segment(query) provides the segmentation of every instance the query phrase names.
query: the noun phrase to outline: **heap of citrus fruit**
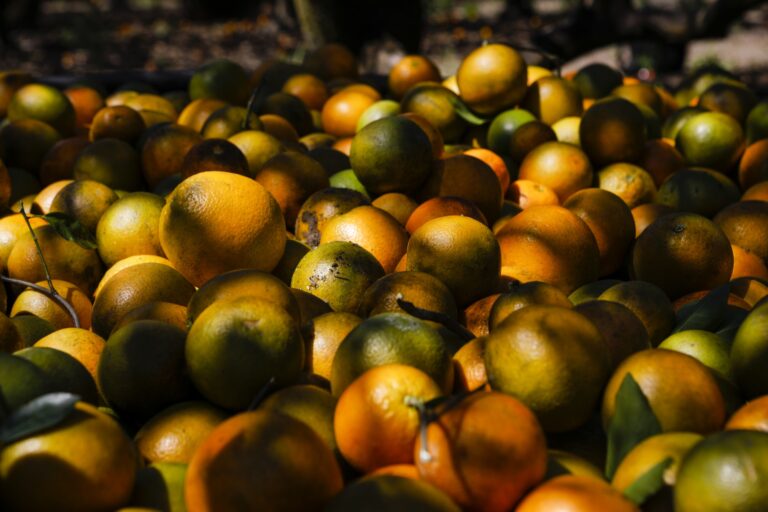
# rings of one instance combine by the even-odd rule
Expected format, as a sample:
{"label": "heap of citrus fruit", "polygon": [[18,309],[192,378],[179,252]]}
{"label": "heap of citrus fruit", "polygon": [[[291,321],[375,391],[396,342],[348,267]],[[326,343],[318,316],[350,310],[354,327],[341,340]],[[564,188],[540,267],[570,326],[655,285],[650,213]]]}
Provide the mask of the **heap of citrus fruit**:
{"label": "heap of citrus fruit", "polygon": [[195,72],[186,91],[164,91],[136,82],[111,91],[89,82],[61,90],[19,71],[0,71],[0,263],[5,281],[0,288],[0,510],[321,511],[695,511],[768,510],[768,102],[727,72],[696,73],[676,92],[597,63],[568,76],[527,63],[513,47],[490,43],[467,54],[453,76],[446,77],[423,55],[406,55],[382,81],[361,79],[354,55],[333,43],[311,53],[301,67],[270,60],[251,74],[229,60],[212,61]]}

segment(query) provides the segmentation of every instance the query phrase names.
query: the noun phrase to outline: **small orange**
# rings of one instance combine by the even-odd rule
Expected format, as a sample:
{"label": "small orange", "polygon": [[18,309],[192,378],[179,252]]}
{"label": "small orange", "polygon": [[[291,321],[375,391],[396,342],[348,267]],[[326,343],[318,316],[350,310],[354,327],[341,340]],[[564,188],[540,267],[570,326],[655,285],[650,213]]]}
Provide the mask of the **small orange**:
{"label": "small orange", "polygon": [[381,195],[372,201],[372,206],[376,207],[388,213],[394,218],[403,226],[405,226],[411,214],[418,206],[417,202],[405,194],[397,192],[392,192]]}
{"label": "small orange", "polygon": [[411,87],[421,82],[440,82],[441,78],[440,73],[436,65],[427,57],[420,55],[406,55],[391,68],[388,75],[388,87],[395,99],[401,99]]}
{"label": "small orange", "polygon": [[652,176],[639,166],[628,163],[615,163],[598,170],[597,179],[599,188],[613,193],[618,196],[628,205],[630,209],[641,204],[651,202],[655,199],[657,190]]}
{"label": "small orange", "polygon": [[416,406],[441,395],[440,387],[425,373],[413,367],[400,364],[389,364],[370,369],[352,382],[339,397],[335,412],[334,429],[339,450],[346,460],[356,468],[365,472],[393,464],[414,463],[414,447],[418,435],[420,419]]}
{"label": "small orange", "polygon": [[342,90],[329,98],[325,103],[321,112],[322,125],[325,132],[338,137],[348,137],[354,135],[359,118],[366,109],[377,101],[368,94],[354,90]]}
{"label": "small orange", "polygon": [[97,376],[97,370],[101,354],[106,344],[105,339],[98,335],[86,329],[72,327],[60,329],[38,340],[34,345],[36,347],[46,347],[60,350],[67,353],[79,361],[86,368],[96,382]]}
{"label": "small orange", "polygon": [[293,95],[302,100],[309,109],[320,110],[328,97],[328,90],[324,82],[315,75],[307,73],[300,73],[292,76],[283,84],[282,91]]}
{"label": "small orange", "polygon": [[635,505],[619,491],[604,481],[589,476],[561,475],[543,483],[526,496],[515,510],[519,512],[547,512],[551,511],[566,512],[586,512],[598,510],[617,512],[640,512],[639,508]]}
{"label": "small orange", "polygon": [[461,97],[467,104],[471,108],[482,115],[495,113],[518,104],[524,96],[527,88],[527,67],[523,58],[514,48],[501,44],[489,44],[475,49],[463,59],[456,74],[456,78]]}
{"label": "small orange", "polygon": [[547,186],[531,180],[523,179],[513,181],[506,196],[524,209],[532,206],[553,205],[560,205],[560,199],[554,190]]}
{"label": "small orange", "polygon": [[657,219],[662,216],[675,211],[671,206],[655,203],[644,203],[631,209],[635,224],[635,238],[639,237],[644,230]]}
{"label": "small orange", "polygon": [[76,123],[76,131],[79,133],[88,133],[91,122],[96,113],[105,106],[104,99],[96,89],[83,85],[81,86],[73,86],[69,87],[63,91],[72,104],[75,110]]}
{"label": "small orange", "polygon": [[764,395],[755,398],[746,403],[731,415],[724,427],[725,430],[759,430],[764,432],[768,432],[768,395]]}
{"label": "small orange", "polygon": [[485,217],[476,205],[470,201],[466,199],[458,197],[445,196],[443,197],[435,197],[427,200],[422,203],[412,212],[407,221],[405,226],[407,231],[412,234],[420,227],[430,220],[449,215],[459,215],[469,217],[486,224]]}
{"label": "small orange", "polygon": [[547,142],[537,147],[527,155],[520,165],[518,179],[524,179],[533,181],[551,188],[558,196],[561,202],[566,200],[573,193],[581,189],[591,186],[593,178],[593,170],[590,161],[585,153],[579,148],[568,143],[556,142]]}
{"label": "small orange", "polygon": [[746,149],[739,162],[738,173],[738,181],[743,191],[761,182],[768,181],[768,139],[763,139],[750,144]]}
{"label": "small orange", "polygon": [[500,182],[502,193],[506,193],[510,183],[510,174],[507,166],[503,159],[499,155],[488,149],[482,148],[474,148],[464,152],[464,154],[477,158],[485,162],[493,170]]}

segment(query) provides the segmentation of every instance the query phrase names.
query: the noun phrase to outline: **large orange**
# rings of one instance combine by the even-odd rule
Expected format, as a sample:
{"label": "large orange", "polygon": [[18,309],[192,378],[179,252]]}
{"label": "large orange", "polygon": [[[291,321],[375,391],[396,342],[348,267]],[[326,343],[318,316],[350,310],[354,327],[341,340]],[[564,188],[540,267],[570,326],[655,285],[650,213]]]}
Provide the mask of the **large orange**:
{"label": "large orange", "polygon": [[580,286],[597,279],[599,275],[600,257],[598,245],[588,225],[570,210],[559,206],[537,206],[528,208],[507,221],[497,233],[498,242],[501,249],[502,274],[522,282],[541,281],[555,285],[568,294]]}
{"label": "large orange", "polygon": [[646,397],[650,406],[658,420],[663,432],[680,431],[698,432],[704,434],[712,433],[722,428],[725,418],[725,406],[723,397],[713,374],[707,367],[689,355],[665,349],[654,348],[635,353],[621,363],[611,377],[605,389],[602,407],[602,416],[604,425],[608,426],[616,410],[616,396],[621,385],[627,375],[631,374]]}
{"label": "large orange", "polygon": [[269,271],[275,267],[283,254],[286,238],[284,221],[278,204],[262,186],[246,177],[228,172],[210,171],[191,176],[179,185],[170,195],[160,217],[160,243],[169,260],[197,287],[201,285],[214,276],[229,270],[246,267]]}
{"label": "large orange", "polygon": [[481,114],[491,114],[518,104],[525,94],[527,85],[527,67],[523,58],[514,48],[501,44],[489,44],[475,49],[463,59],[456,74],[456,78],[461,97],[471,108]]}
{"label": "large orange", "polygon": [[672,298],[677,298],[688,293],[700,290],[712,289],[729,281],[733,266],[733,255],[728,238],[715,223],[699,215],[688,213],[671,213],[656,220],[638,237],[632,252],[632,267],[636,278],[653,283],[661,288]]}
{"label": "large orange", "polygon": [[[498,392],[472,394],[456,406],[445,411],[427,427],[426,436],[417,440],[414,456],[421,478],[431,483],[453,498],[456,503],[469,510],[500,512],[508,511],[527,491],[543,479],[547,463],[546,442],[541,426],[531,410],[514,398]],[[515,425],[514,429],[506,429],[501,425]]]}
{"label": "large orange", "polygon": [[186,509],[192,512],[210,511],[225,512],[247,510],[271,510],[277,512],[293,512],[322,509],[330,499],[342,489],[343,484],[340,469],[330,448],[309,426],[289,416],[271,411],[255,411],[236,415],[217,426],[196,451],[188,467],[185,488]]}

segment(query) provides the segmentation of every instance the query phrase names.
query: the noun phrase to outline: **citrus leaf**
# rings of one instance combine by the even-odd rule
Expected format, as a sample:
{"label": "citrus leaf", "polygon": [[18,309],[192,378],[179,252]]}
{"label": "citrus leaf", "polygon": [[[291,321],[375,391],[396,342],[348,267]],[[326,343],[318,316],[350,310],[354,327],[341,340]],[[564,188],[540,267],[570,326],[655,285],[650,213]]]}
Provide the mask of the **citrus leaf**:
{"label": "citrus leaf", "polygon": [[712,332],[719,327],[725,317],[727,310],[728,300],[730,292],[730,283],[728,283],[712,290],[705,296],[699,300],[686,305],[681,308],[678,314],[678,324],[674,332],[679,332],[685,330],[704,330]]}
{"label": "citrus leaf", "polygon": [[70,393],[58,392],[43,395],[34,399],[15,410],[3,423],[0,427],[0,443],[9,443],[31,435],[59,424],[75,409],[75,403],[79,401],[80,397]]}
{"label": "citrus leaf", "polygon": [[450,102],[454,109],[457,115],[469,123],[478,126],[486,123],[490,120],[479,116],[473,112],[459,96],[453,94],[449,96]]}
{"label": "citrus leaf", "polygon": [[672,465],[673,461],[673,457],[667,457],[644,473],[628,487],[622,492],[627,498],[638,506],[642,505],[647,499],[657,493],[664,485],[664,473],[668,467]]}
{"label": "citrus leaf", "polygon": [[622,382],[615,399],[615,411],[608,427],[607,437],[608,441],[606,465],[606,476],[611,479],[620,463],[629,451],[645,439],[662,431],[660,424],[652,410],[646,397],[632,375],[628,373]]}
{"label": "citrus leaf", "polygon": [[47,221],[60,236],[65,239],[76,243],[82,247],[88,249],[97,249],[96,239],[93,234],[77,220],[61,212],[50,212],[50,213],[38,216]]}

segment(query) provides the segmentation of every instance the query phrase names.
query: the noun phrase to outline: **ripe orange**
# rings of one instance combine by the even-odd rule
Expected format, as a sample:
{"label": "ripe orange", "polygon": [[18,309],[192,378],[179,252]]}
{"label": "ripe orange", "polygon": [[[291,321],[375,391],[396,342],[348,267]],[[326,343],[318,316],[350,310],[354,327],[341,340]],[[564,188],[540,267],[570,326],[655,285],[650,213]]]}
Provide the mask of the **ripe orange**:
{"label": "ripe orange", "polygon": [[340,469],[330,448],[312,429],[300,421],[283,414],[270,411],[255,411],[236,415],[218,425],[198,448],[189,464],[185,484],[185,501],[189,512],[213,511],[224,512],[243,510],[273,510],[277,512],[289,512],[305,510],[321,510],[343,487]]}
{"label": "ripe orange", "polygon": [[103,138],[92,143],[81,151],[73,167],[73,177],[77,180],[89,179],[100,182],[115,190],[135,191],[143,188],[142,169],[139,155],[129,143],[119,139],[109,138]]}
{"label": "ripe orange", "polygon": [[148,129],[142,137],[141,154],[141,163],[143,175],[151,190],[165,179],[177,173],[181,173],[184,160],[188,151],[196,144],[203,140],[202,136],[192,128],[177,124],[165,123]]}
{"label": "ripe orange", "polygon": [[354,90],[343,90],[330,96],[323,106],[321,113],[322,125],[324,131],[337,137],[349,137],[355,134],[358,121],[363,112],[377,100],[367,94]]}
{"label": "ripe orange", "polygon": [[482,336],[473,339],[462,346],[453,356],[455,381],[453,388],[459,392],[469,392],[474,391],[482,387],[489,389],[484,357],[486,336]]}
{"label": "ripe orange", "polygon": [[570,144],[559,142],[547,142],[537,147],[527,155],[520,165],[518,179],[529,180],[550,187],[558,196],[561,203],[575,192],[584,188],[591,186],[593,179],[593,171],[592,166],[584,151]]}
{"label": "ripe orange", "polygon": [[187,152],[182,163],[180,172],[182,178],[201,172],[212,170],[222,170],[244,175],[250,175],[247,159],[240,149],[232,143],[224,139],[211,138],[201,141],[192,146]]}
{"label": "ripe orange", "polygon": [[73,137],[59,140],[45,155],[40,165],[39,176],[41,185],[46,186],[57,181],[62,180],[72,179],[74,171],[74,164],[83,149],[89,145],[88,139],[83,137]]}
{"label": "ripe orange", "polygon": [[49,212],[55,212],[62,213],[79,222],[91,232],[95,233],[98,222],[103,214],[118,198],[117,194],[109,187],[96,181],[85,179],[75,181],[64,186],[54,198],[50,206]]}
{"label": "ripe orange", "polygon": [[739,162],[738,173],[738,181],[743,191],[757,184],[768,180],[768,139],[761,139],[749,145],[744,152]]}
{"label": "ripe orange", "polygon": [[303,101],[307,108],[320,111],[328,96],[328,91],[324,82],[315,75],[307,73],[300,73],[291,76],[283,85],[282,91],[294,95]]}
{"label": "ripe orange", "polygon": [[563,118],[571,116],[580,116],[582,112],[582,95],[578,88],[571,82],[559,76],[543,76],[529,86],[525,96],[521,102],[521,107],[529,111],[545,124],[551,125]]}
{"label": "ripe orange", "polygon": [[470,200],[458,197],[446,196],[429,198],[416,207],[409,217],[405,226],[407,231],[412,234],[420,227],[427,222],[433,219],[449,215],[459,215],[469,217],[486,224],[485,217],[478,207]]}
{"label": "ripe orange", "polygon": [[768,432],[768,395],[764,395],[755,398],[742,406],[729,417],[724,428],[726,430],[759,430],[764,432]]}
{"label": "ripe orange", "polygon": [[687,213],[671,213],[656,220],[638,237],[632,252],[632,267],[636,278],[655,284],[664,290],[670,298],[676,298],[691,292],[714,288],[729,281],[733,266],[733,255],[728,238],[715,223],[699,215]]}
{"label": "ripe orange", "polygon": [[642,158],[639,162],[639,166],[648,172],[652,177],[656,186],[660,187],[666,178],[675,172],[681,169],[685,166],[685,162],[682,156],[669,139],[653,139],[646,142]]}
{"label": "ripe orange", "polygon": [[171,193],[161,213],[159,234],[161,246],[168,258],[194,285],[199,286],[211,278],[228,270],[246,267],[269,271],[276,266],[284,251],[286,237],[284,221],[277,202],[261,185],[245,177],[227,172],[211,171],[194,175],[186,179]]}
{"label": "ripe orange", "polygon": [[[489,392],[471,395],[443,413],[427,427],[426,436],[417,441],[413,454],[421,477],[450,496],[457,504],[469,510],[508,511],[528,490],[542,480],[546,471],[547,457],[545,437],[540,425],[533,413],[523,403],[503,393]],[[515,429],[500,428],[506,424],[515,424]]]}
{"label": "ripe orange", "polygon": [[63,92],[70,101],[75,111],[75,126],[77,132],[87,134],[94,116],[99,110],[105,106],[104,100],[100,93],[94,88],[84,85],[67,87]]}
{"label": "ripe orange", "polygon": [[449,215],[430,220],[414,231],[408,243],[406,266],[407,270],[422,271],[437,277],[451,290],[458,305],[463,307],[478,299],[496,291],[499,280],[500,258],[499,245],[490,229],[480,222],[468,217]]}
{"label": "ripe orange", "polygon": [[631,210],[635,225],[635,238],[639,237],[644,230],[657,219],[662,216],[675,211],[672,207],[656,203],[645,203],[632,208]]}
{"label": "ripe orange", "polygon": [[646,140],[646,130],[644,116],[635,105],[623,98],[607,98],[596,102],[584,112],[579,130],[579,135],[582,148],[594,166],[600,167],[619,162],[635,162],[641,160]]}
{"label": "ripe orange", "polygon": [[514,48],[501,44],[489,44],[475,49],[463,59],[456,74],[456,78],[461,97],[469,107],[481,114],[491,114],[513,106],[519,103],[525,95],[527,84],[527,67],[523,58]]}
{"label": "ripe orange", "polygon": [[440,82],[441,78],[440,73],[436,65],[428,58],[421,55],[406,55],[401,59],[390,69],[388,77],[388,87],[393,96],[399,101],[411,87],[421,82]]}
{"label": "ripe orange", "polygon": [[305,369],[313,374],[321,377],[330,382],[331,377],[332,364],[337,350],[343,339],[364,320],[355,314],[344,312],[328,312],[312,318],[303,324],[302,331],[306,349],[305,360]]}
{"label": "ripe orange", "polygon": [[381,278],[371,285],[365,292],[360,305],[359,312],[363,317],[368,317],[389,311],[404,311],[398,304],[398,298],[409,302],[417,307],[431,311],[442,313],[453,319],[458,319],[457,307],[454,298],[447,286],[434,276],[423,272],[407,271],[398,271]]}
{"label": "ripe orange", "polygon": [[101,109],[95,114],[90,126],[89,135],[89,140],[94,141],[105,138],[116,138],[132,144],[137,141],[146,128],[144,121],[141,116],[136,110],[124,105],[108,106]]}
{"label": "ripe orange", "polygon": [[493,170],[500,182],[502,193],[506,193],[510,183],[510,174],[507,165],[499,155],[489,149],[481,148],[474,148],[464,151],[464,154],[480,159],[484,162]]}
{"label": "ripe orange", "polygon": [[[73,326],[73,322],[68,312],[58,303],[39,291],[28,289],[19,294],[14,301],[9,316],[14,316],[26,314],[33,314],[48,321],[56,329],[60,329]],[[91,318],[92,304],[87,295],[77,286],[62,280],[52,280],[54,289],[63,298],[75,309],[81,327],[88,330],[91,325]],[[35,283],[47,289],[47,280]]]}
{"label": "ripe orange", "polygon": [[392,192],[380,196],[372,201],[372,205],[388,213],[400,223],[404,228],[413,211],[418,207],[418,203],[413,199],[405,194],[397,192]]}
{"label": "ripe orange", "polygon": [[200,133],[204,125],[212,113],[227,106],[227,102],[214,98],[198,98],[188,103],[180,112],[177,121],[178,125],[187,126]]}
{"label": "ripe orange", "polygon": [[345,459],[357,469],[366,472],[392,464],[414,463],[414,447],[419,432],[420,416],[414,405],[427,402],[441,395],[441,388],[424,372],[416,368],[402,364],[388,364],[370,369],[351,382],[340,396],[335,410],[334,429],[339,450]]}
{"label": "ripe orange", "polygon": [[722,230],[731,244],[735,245],[759,258],[764,264],[768,266],[768,202],[762,201],[740,201],[724,208],[715,216],[714,221]]}
{"label": "ripe orange", "polygon": [[664,432],[684,431],[708,434],[721,429],[725,419],[725,406],[723,397],[713,374],[707,367],[689,355],[665,349],[655,348],[635,353],[623,361],[612,375],[606,387],[602,407],[602,415],[604,426],[609,424],[615,411],[617,391],[627,374],[631,374],[645,395]]}
{"label": "ripe orange", "polygon": [[590,476],[562,475],[546,481],[527,495],[516,509],[516,512],[546,512],[555,510],[565,512],[586,512],[594,510],[609,510],[613,512],[639,512],[640,509],[636,506],[619,491],[605,482]]}
{"label": "ripe orange", "polygon": [[37,83],[32,83],[23,86],[15,92],[8,105],[7,117],[9,121],[25,119],[33,119],[44,122],[51,126],[64,136],[73,135],[75,130],[76,116],[74,108],[68,97],[53,86]]}
{"label": "ripe orange", "polygon": [[600,332],[590,320],[571,309],[547,305],[531,305],[513,313],[488,336],[485,346],[485,362],[491,387],[516,397],[533,410],[546,431],[557,432],[572,430],[584,424],[594,412],[610,371],[610,363],[605,341]]}
{"label": "ripe orange", "polygon": [[648,333],[652,345],[656,346],[671,333],[675,326],[676,322],[675,312],[672,303],[661,288],[649,282],[635,280],[631,281],[620,282],[611,286],[599,295],[597,299],[621,303],[632,311],[643,323]]}
{"label": "ripe orange", "polygon": [[558,206],[535,206],[527,209],[518,214],[505,223],[497,233],[498,242],[501,250],[502,274],[522,282],[541,281],[557,286],[567,294],[579,287],[598,278],[600,261],[598,245],[588,225],[575,214],[565,208]]}
{"label": "ripe orange", "polygon": [[651,202],[655,199],[657,190],[651,175],[639,166],[627,163],[614,163],[598,171],[597,178],[599,188],[613,193],[622,199],[630,209],[644,203]]}
{"label": "ripe orange", "polygon": [[495,300],[488,316],[488,324],[491,331],[504,321],[507,317],[516,311],[528,306],[537,304],[557,306],[570,309],[573,305],[565,294],[558,288],[546,283],[533,281],[526,283],[513,283],[508,291],[504,292]]}

